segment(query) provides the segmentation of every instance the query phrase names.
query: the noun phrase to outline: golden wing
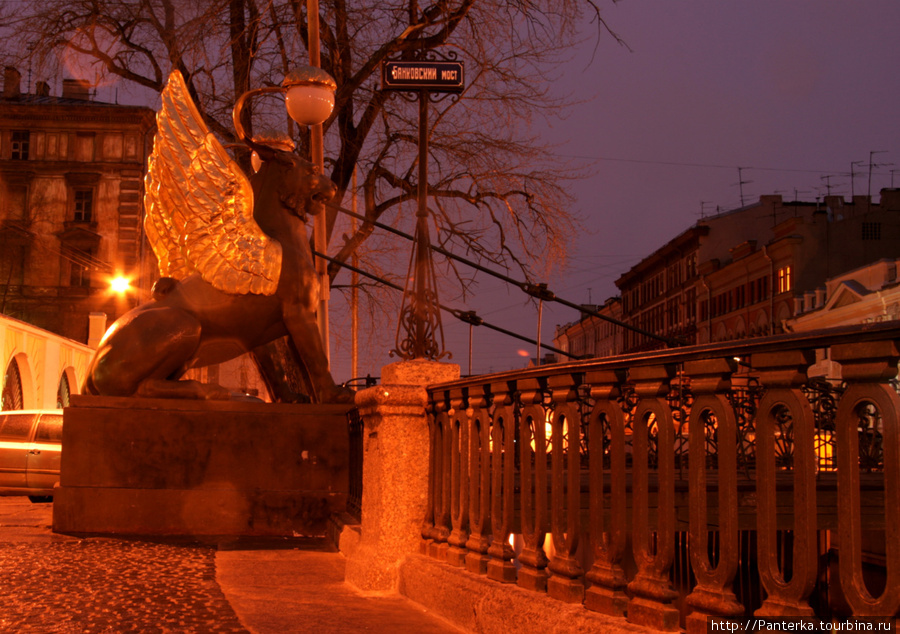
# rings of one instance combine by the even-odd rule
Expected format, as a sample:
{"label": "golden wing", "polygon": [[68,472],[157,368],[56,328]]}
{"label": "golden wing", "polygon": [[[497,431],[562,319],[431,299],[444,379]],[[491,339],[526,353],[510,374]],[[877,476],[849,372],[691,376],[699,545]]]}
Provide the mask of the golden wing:
{"label": "golden wing", "polygon": [[249,180],[208,129],[192,100],[180,71],[173,71],[162,94],[162,106],[157,115],[157,131],[145,181],[145,232],[158,260],[161,275],[181,279],[195,272],[217,289],[234,294],[273,294],[277,288],[281,267],[281,245],[262,231],[253,219],[253,194]]}

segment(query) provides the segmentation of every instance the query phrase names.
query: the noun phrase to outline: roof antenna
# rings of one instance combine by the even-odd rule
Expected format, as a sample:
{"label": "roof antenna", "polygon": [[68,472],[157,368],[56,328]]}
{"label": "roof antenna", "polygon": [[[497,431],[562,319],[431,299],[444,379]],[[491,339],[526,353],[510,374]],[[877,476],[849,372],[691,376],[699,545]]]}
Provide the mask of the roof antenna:
{"label": "roof antenna", "polygon": [[754,181],[744,181],[742,177],[742,171],[746,169],[751,169],[746,167],[737,167],[739,175],[739,179],[738,184],[740,193],[741,207],[745,206],[745,199],[744,194],[743,185],[752,183]]}

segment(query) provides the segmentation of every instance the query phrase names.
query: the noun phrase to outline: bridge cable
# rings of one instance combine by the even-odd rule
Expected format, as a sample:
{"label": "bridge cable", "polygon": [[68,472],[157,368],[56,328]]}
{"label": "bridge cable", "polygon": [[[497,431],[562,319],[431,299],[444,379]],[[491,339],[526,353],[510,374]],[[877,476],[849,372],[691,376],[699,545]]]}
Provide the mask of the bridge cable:
{"label": "bridge cable", "polygon": [[[451,308],[439,303],[438,307],[460,320],[475,326],[484,326],[489,329],[520,340],[533,345],[537,345],[537,341],[527,337],[492,324],[477,315],[475,311],[465,311]],[[318,257],[322,257],[327,260],[378,282],[390,288],[403,292],[407,290],[397,284],[349,264],[341,262],[333,257],[324,255],[313,249],[313,254]],[[547,344],[541,343],[541,348],[578,360],[586,358],[586,357],[561,350]]]}
{"label": "bridge cable", "polygon": [[[536,284],[520,281],[498,272],[478,263],[448,251],[442,247],[430,244],[431,250],[444,256],[476,269],[516,287],[535,298],[540,300],[556,302],[584,313],[650,338],[664,342],[668,347],[677,347],[686,344],[682,340],[663,336],[624,322],[556,296],[545,284]],[[366,218],[365,216],[331,203],[324,203],[329,207],[411,241],[416,240],[413,236],[391,226]],[[324,256],[336,264],[353,270],[348,264]]]}

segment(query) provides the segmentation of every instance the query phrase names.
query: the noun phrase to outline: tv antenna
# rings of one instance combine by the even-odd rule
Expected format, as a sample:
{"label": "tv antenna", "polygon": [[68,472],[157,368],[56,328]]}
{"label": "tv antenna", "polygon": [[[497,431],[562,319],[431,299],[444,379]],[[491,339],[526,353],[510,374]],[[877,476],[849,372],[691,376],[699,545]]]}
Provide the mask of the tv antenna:
{"label": "tv antenna", "polygon": [[881,153],[885,153],[888,151],[870,151],[869,155],[870,154],[868,166],[868,178],[867,195],[869,198],[869,205],[871,205],[871,186],[872,170],[873,166],[878,167],[884,166],[888,164],[878,165],[873,162],[873,155]]}
{"label": "tv antenna", "polygon": [[854,165],[863,165],[862,161],[854,161],[849,165],[851,165],[850,169],[851,189],[851,201],[855,194],[855,178],[856,174],[854,171]]}
{"label": "tv antenna", "polygon": [[825,181],[826,195],[830,196],[831,194],[833,185],[831,183],[831,179],[835,177],[832,175],[826,175],[819,178],[824,181]]}
{"label": "tv antenna", "polygon": [[752,169],[745,167],[737,167],[739,178],[738,184],[739,188],[740,195],[741,207],[745,206],[745,200],[743,188],[743,185],[752,183],[752,180],[744,181],[742,175],[742,171],[746,169]]}

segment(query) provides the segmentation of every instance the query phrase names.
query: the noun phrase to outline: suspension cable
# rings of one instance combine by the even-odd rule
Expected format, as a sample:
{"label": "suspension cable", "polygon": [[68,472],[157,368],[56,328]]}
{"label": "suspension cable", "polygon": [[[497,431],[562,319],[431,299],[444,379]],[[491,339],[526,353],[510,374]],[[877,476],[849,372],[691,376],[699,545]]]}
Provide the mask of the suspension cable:
{"label": "suspension cable", "polygon": [[[451,308],[439,303],[439,308],[466,323],[476,326],[484,326],[489,329],[520,340],[533,345],[537,345],[537,341],[527,337],[487,322],[473,311],[465,311]],[[324,255],[313,249],[314,255],[338,264],[352,272],[358,273],[393,289],[405,292],[404,288],[397,284],[349,264],[340,262],[334,257]],[[543,343],[541,343],[541,347],[552,352],[577,360],[585,358]]]}
{"label": "suspension cable", "polygon": [[[478,263],[448,251],[442,247],[430,244],[431,250],[453,260],[457,261],[517,287],[524,292],[540,300],[556,302],[584,313],[650,338],[664,342],[668,347],[676,347],[684,345],[683,341],[654,333],[616,319],[559,297],[547,288],[547,284],[536,284],[520,281],[496,271]],[[369,219],[362,215],[332,203],[324,203],[329,207],[411,241],[415,239],[413,236],[391,226]],[[349,268],[347,264],[331,258],[326,258],[338,265]]]}

